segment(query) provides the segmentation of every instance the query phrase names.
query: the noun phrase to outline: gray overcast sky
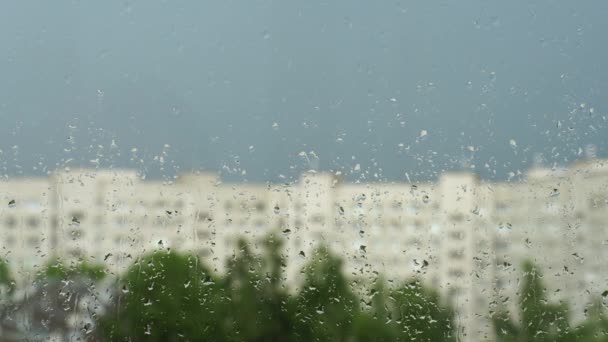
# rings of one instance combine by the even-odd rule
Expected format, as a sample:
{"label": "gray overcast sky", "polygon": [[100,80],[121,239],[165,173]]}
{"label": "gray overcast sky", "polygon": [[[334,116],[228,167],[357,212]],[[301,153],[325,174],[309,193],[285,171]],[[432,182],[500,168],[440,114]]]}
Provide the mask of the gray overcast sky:
{"label": "gray overcast sky", "polygon": [[596,144],[599,156],[606,156],[608,131],[606,126],[608,79],[606,64],[608,57],[608,2],[602,1],[381,1],[346,0],[326,1],[139,1],[3,1],[0,13],[0,166],[6,174],[38,174],[63,166],[133,167],[153,177],[200,168],[220,171],[226,179],[269,180],[291,180],[304,169],[340,170],[351,179],[405,180],[406,171],[412,180],[432,179],[445,170],[473,167],[482,177],[504,179],[511,172],[523,171],[539,158],[546,164],[565,164],[577,158],[587,144]]}

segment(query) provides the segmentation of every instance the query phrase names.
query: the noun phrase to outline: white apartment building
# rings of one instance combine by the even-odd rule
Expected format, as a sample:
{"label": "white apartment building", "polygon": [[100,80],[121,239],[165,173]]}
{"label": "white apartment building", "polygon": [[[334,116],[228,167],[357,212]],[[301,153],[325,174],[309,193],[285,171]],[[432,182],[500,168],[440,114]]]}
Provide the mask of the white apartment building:
{"label": "white apartment building", "polygon": [[118,275],[142,253],[159,248],[193,251],[221,273],[228,257],[234,253],[237,239],[242,236],[253,242],[275,230],[284,236],[288,282],[296,289],[302,267],[319,244],[325,244],[345,260],[345,272],[352,277],[371,277],[380,273],[394,283],[416,276],[441,292],[457,310],[457,321],[462,339],[472,341],[492,339],[490,311],[505,307],[515,316],[522,261],[533,260],[542,269],[550,300],[566,300],[572,308],[573,322],[582,319],[585,305],[604,291],[608,278],[608,266],[602,261],[608,258],[608,160],[587,160],[563,169],[531,169],[522,181],[497,183],[481,181],[475,175],[463,172],[446,173],[435,183],[345,183],[332,173],[306,173],[297,184],[224,184],[214,174],[202,173],[183,175],[174,182],[142,181],[134,170],[63,170],[45,178],[10,178],[0,182],[0,227],[0,257],[9,261],[20,282],[28,282],[52,255],[101,263]]}

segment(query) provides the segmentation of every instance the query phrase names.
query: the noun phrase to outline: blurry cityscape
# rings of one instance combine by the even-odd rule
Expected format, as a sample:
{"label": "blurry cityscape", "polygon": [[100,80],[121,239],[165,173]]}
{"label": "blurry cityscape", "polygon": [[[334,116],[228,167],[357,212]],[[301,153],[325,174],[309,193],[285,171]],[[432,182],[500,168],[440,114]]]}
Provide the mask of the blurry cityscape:
{"label": "blurry cityscape", "polygon": [[4,1],[0,19],[0,341],[250,341],[254,342],[471,341],[608,341],[608,88],[607,1],[347,1],[37,1]]}
{"label": "blurry cityscape", "polygon": [[[243,250],[239,242],[243,237],[252,242],[249,246],[254,253],[262,253],[264,238],[274,233],[282,238],[284,265],[281,272],[289,293],[299,292],[306,277],[302,270],[321,245],[343,260],[345,277],[370,285],[380,275],[391,284],[415,279],[438,292],[445,305],[454,309],[454,334],[462,341],[492,340],[495,336],[492,312],[507,311],[518,320],[518,300],[524,262],[531,261],[542,271],[547,301],[569,304],[569,323],[576,324],[585,320],[589,303],[605,295],[608,278],[608,234],[605,228],[608,217],[608,160],[586,159],[562,168],[533,168],[519,181],[492,182],[480,180],[475,174],[467,172],[447,172],[435,183],[349,183],[342,181],[340,173],[307,172],[295,184],[224,183],[213,173],[185,173],[171,182],[144,180],[133,170],[103,169],[67,169],[58,171],[45,178],[9,178],[0,182],[0,199],[5,204],[0,209],[0,255],[14,274],[14,287],[25,288],[36,280],[49,260],[60,259],[66,265],[84,262],[102,266],[105,273],[116,278],[127,271],[143,255],[160,251],[183,251],[197,256],[219,274],[227,274],[226,266]],[[17,291],[13,296],[27,296],[26,292]]]}

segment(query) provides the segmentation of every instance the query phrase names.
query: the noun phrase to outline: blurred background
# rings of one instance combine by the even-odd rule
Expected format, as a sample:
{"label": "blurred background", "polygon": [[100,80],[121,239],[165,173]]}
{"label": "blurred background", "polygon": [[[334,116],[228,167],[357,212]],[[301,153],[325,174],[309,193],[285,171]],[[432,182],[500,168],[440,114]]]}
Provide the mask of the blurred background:
{"label": "blurred background", "polygon": [[605,340],[608,323],[605,313],[608,273],[606,266],[608,188],[606,96],[608,76],[605,70],[608,2],[562,3],[555,1],[372,2],[362,1],[110,1],[95,3],[64,1],[3,2],[0,12],[0,176],[0,340],[111,340],[352,341],[433,340]]}

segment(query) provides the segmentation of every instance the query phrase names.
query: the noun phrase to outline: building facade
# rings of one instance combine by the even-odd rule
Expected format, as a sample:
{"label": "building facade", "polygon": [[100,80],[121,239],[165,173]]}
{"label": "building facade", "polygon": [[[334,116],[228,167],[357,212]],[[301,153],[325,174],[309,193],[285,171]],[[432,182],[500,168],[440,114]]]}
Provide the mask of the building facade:
{"label": "building facade", "polygon": [[604,160],[586,160],[562,169],[531,169],[521,181],[497,183],[481,181],[474,174],[463,172],[445,173],[434,183],[345,183],[335,174],[306,172],[296,184],[226,184],[209,172],[182,175],[173,182],[144,181],[132,170],[63,170],[45,178],[10,178],[0,184],[0,238],[1,257],[10,263],[20,282],[28,283],[51,256],[102,263],[114,274],[119,275],[142,253],[160,248],[169,248],[196,253],[220,273],[235,250],[238,238],[245,237],[258,249],[256,242],[272,231],[285,237],[286,279],[295,290],[300,280],[300,270],[321,243],[343,258],[347,276],[370,278],[379,273],[394,283],[416,277],[438,290],[456,308],[459,333],[463,340],[492,339],[491,312],[501,308],[516,314],[517,296],[523,260],[531,260],[543,270],[549,300],[567,300],[573,309],[572,321],[582,320],[585,305],[601,294],[608,279],[608,267],[602,261],[608,257],[608,162]]}

